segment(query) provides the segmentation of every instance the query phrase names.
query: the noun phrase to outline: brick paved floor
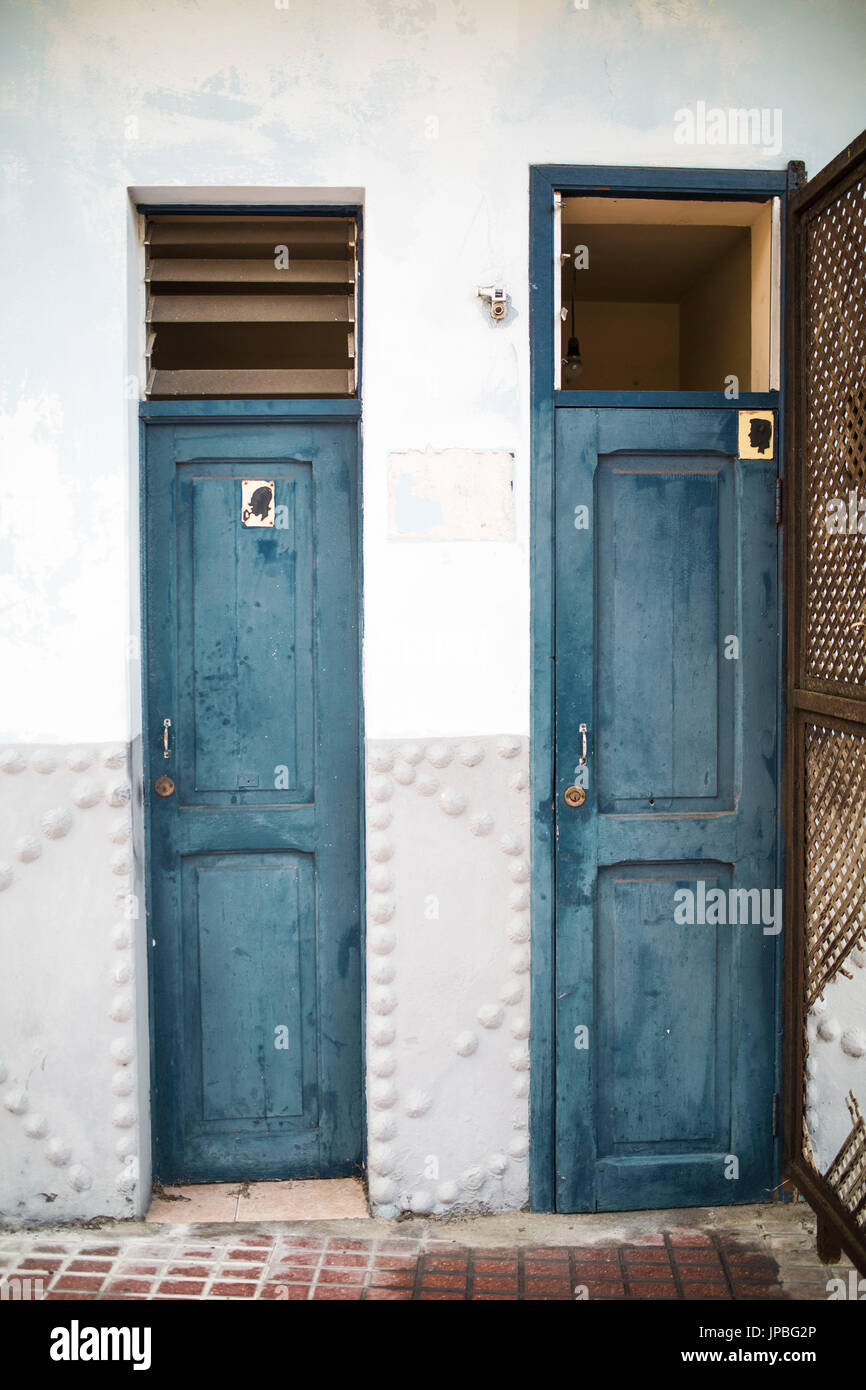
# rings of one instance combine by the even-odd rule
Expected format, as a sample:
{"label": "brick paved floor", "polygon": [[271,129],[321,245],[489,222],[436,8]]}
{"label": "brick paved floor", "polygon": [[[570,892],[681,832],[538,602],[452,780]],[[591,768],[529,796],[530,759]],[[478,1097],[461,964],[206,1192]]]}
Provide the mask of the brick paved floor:
{"label": "brick paved floor", "polygon": [[0,1232],[0,1295],[15,1296],[19,1281],[29,1281],[30,1296],[49,1300],[254,1299],[321,1300],[474,1300],[675,1299],[721,1300],[826,1299],[828,1278],[846,1277],[850,1265],[822,1266],[814,1253],[812,1215],[803,1207],[773,1206],[719,1210],[578,1217],[547,1217],[516,1213],[446,1223],[362,1221],[188,1225],[106,1223],[99,1231],[71,1227]]}

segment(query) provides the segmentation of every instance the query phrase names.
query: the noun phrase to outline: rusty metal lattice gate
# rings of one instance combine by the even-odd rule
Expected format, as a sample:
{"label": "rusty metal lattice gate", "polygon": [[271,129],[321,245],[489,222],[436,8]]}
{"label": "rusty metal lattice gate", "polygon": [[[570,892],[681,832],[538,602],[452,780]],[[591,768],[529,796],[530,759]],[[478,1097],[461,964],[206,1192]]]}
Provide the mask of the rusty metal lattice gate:
{"label": "rusty metal lattice gate", "polygon": [[[836,1102],[835,1125],[843,1124],[835,1154],[816,1154],[822,1118],[815,1106],[823,1085],[810,1054],[810,1038],[833,1034],[841,990],[866,990],[866,886],[866,321],[866,132],[790,199],[787,274],[788,453],[789,477],[786,518],[789,619],[787,691],[786,816],[787,863],[786,1152],[788,1173],[818,1213],[819,1252],[827,1259],[842,1247],[866,1274],[866,1061],[840,1068],[853,1084]],[[847,1052],[857,1058],[856,1037]]]}

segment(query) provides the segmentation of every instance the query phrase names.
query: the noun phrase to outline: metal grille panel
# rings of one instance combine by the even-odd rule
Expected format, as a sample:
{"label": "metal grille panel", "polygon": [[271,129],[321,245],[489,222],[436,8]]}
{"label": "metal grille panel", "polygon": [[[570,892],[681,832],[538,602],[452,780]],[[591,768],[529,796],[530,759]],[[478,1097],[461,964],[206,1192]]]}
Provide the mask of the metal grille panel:
{"label": "metal grille panel", "polygon": [[811,219],[806,226],[808,311],[805,328],[807,569],[805,655],[807,680],[820,684],[839,683],[849,688],[866,686],[866,590],[863,583],[866,536],[857,529],[860,523],[866,532],[866,511],[859,511],[858,504],[866,498],[866,180],[862,178]]}
{"label": "metal grille panel", "polygon": [[[786,1084],[785,1139],[787,1172],[818,1214],[818,1246],[826,1263],[836,1260],[843,1249],[866,1275],[866,1132],[862,1115],[863,1069],[854,1056],[831,1058],[825,1047],[841,1018],[855,1018],[866,975],[862,951],[866,946],[866,313],[866,131],[809,182],[792,189],[789,199],[786,327],[788,398],[786,418],[786,550],[789,582],[788,707],[786,777]],[[820,1067],[810,1067],[811,1038],[823,1038]],[[851,1123],[838,1112],[843,1077]],[[818,1018],[826,1001],[828,1018]]]}
{"label": "metal grille panel", "polygon": [[807,1007],[812,1005],[839,972],[851,976],[844,963],[852,950],[866,941],[866,738],[814,725],[806,727],[805,871],[806,875],[806,967],[805,990]]}
{"label": "metal grille panel", "polygon": [[845,1098],[852,1121],[852,1127],[842,1147],[827,1172],[825,1180],[860,1228],[866,1231],[866,1124],[853,1091]]}

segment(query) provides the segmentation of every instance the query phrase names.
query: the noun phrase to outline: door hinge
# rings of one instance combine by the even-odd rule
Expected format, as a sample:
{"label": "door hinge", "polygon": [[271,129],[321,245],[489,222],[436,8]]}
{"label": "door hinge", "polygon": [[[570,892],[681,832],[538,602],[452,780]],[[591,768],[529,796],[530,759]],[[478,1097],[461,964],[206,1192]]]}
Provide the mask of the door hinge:
{"label": "door hinge", "polygon": [[781,526],[783,521],[783,485],[781,476],[777,476],[775,487],[775,518],[777,526]]}
{"label": "door hinge", "polygon": [[779,1092],[775,1092],[773,1099],[773,1137],[777,1137],[780,1131],[780,1125],[781,1105]]}

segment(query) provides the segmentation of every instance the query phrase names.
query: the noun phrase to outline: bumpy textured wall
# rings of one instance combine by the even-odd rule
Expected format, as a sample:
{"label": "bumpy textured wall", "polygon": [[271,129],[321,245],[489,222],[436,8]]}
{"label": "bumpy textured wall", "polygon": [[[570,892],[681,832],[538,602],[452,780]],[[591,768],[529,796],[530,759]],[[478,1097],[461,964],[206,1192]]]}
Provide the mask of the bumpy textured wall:
{"label": "bumpy textured wall", "polygon": [[134,998],[136,911],[132,874],[130,794],[125,746],[83,747],[7,747],[0,752],[0,918],[2,965],[0,972],[0,1146],[3,1174],[0,1211],[3,1220],[66,1220],[100,1215],[134,1215],[138,1197],[140,1144]]}
{"label": "bumpy textured wall", "polygon": [[529,859],[528,740],[505,736],[427,741],[374,741],[367,746],[368,1122],[370,1197],[379,1214],[520,1207],[527,1199],[529,1055]]}
{"label": "bumpy textured wall", "polygon": [[[528,743],[524,737],[372,742],[367,758],[368,942],[367,1070],[370,1195],[379,1212],[520,1207],[528,1197],[529,978]],[[0,1220],[53,1220],[139,1215],[147,1205],[149,1133],[147,1108],[146,987],[136,959],[146,944],[132,850],[128,754],[123,745],[78,747],[8,747],[0,751],[0,916],[4,959],[0,980],[0,1150],[4,1156]]]}
{"label": "bumpy textured wall", "polygon": [[809,1053],[806,1064],[806,1121],[816,1163],[821,1172],[825,1172],[850,1132],[852,1120],[844,1099],[852,1090],[862,1106],[866,1101],[866,952],[855,948],[846,961],[851,979],[839,974],[826,988],[824,998],[817,1000],[808,1018]]}

